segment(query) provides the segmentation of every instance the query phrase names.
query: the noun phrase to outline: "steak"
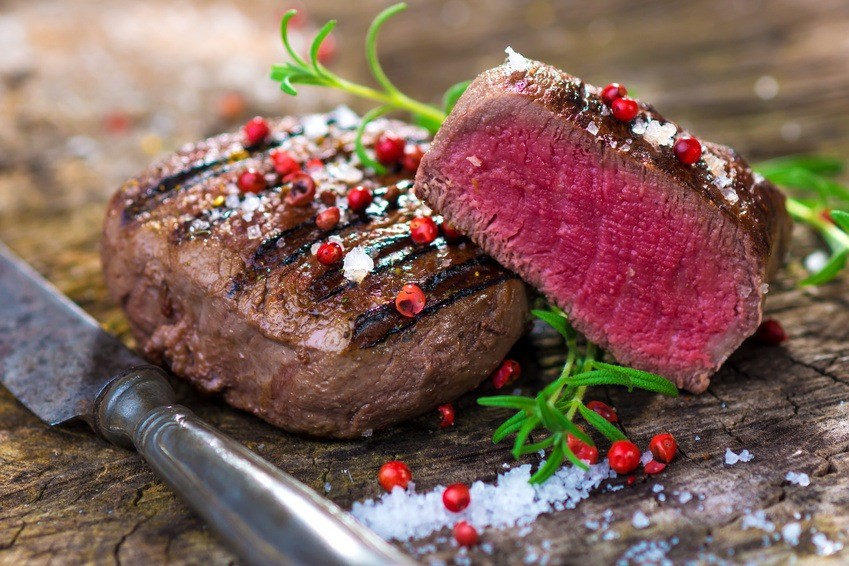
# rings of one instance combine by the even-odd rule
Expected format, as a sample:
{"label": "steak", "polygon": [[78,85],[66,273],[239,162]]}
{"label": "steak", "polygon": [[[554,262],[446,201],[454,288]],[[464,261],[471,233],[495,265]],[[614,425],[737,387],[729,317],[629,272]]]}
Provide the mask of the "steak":
{"label": "steak", "polygon": [[[367,172],[353,155],[357,117],[345,108],[329,114],[269,121],[271,133],[264,142],[249,148],[243,133],[225,134],[187,146],[126,183],[112,199],[105,219],[102,258],[106,281],[114,299],[123,307],[142,352],[154,363],[163,364],[205,392],[220,394],[226,401],[288,431],[339,438],[356,437],[429,411],[477,386],[495,368],[527,326],[526,286],[468,240],[449,243],[443,236],[424,246],[411,241],[409,223],[416,216],[431,213],[412,195],[412,174],[399,169],[380,176]],[[275,173],[273,151],[285,151],[309,173],[317,186],[317,197],[302,205],[286,203],[293,194],[293,178]],[[401,315],[394,305],[396,295],[406,283],[417,283],[427,295],[425,309],[412,319]],[[368,147],[382,130],[390,130],[424,149],[427,145],[426,133],[399,122],[382,120],[370,124],[364,139]],[[344,197],[351,186],[364,186],[374,193],[374,202],[362,214],[349,211]],[[327,266],[317,262],[316,247],[328,241],[342,245],[345,260]],[[267,187],[256,194],[239,190],[238,178],[248,168],[264,177]],[[331,204],[342,209],[337,225],[317,227],[316,216]]]}
{"label": "steak", "polygon": [[719,366],[759,325],[767,282],[784,258],[791,226],[781,192],[755,172],[730,148],[703,141],[701,158],[691,166],[681,163],[672,151],[675,139],[687,134],[648,105],[640,104],[636,119],[626,123],[615,118],[600,97],[601,90],[555,68],[528,60],[510,50],[507,62],[476,77],[436,135],[416,177],[416,193],[499,262],[514,271],[569,314],[575,327],[626,365],[661,374],[691,392],[702,392]]}

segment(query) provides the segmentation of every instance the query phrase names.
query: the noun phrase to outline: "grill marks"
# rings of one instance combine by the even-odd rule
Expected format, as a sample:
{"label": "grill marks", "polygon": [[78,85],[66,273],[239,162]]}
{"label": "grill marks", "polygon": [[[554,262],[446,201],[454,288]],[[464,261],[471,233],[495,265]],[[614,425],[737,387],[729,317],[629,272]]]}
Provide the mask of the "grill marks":
{"label": "grill marks", "polygon": [[[297,224],[264,239],[246,261],[244,270],[232,279],[226,296],[235,299],[276,271],[281,276],[282,292],[291,293],[296,285],[313,304],[324,303],[342,295],[341,301],[371,305],[375,293],[385,297],[384,288],[398,284],[399,276],[409,275],[411,281],[418,281],[427,295],[428,304],[416,318],[406,318],[398,313],[392,301],[375,308],[364,307],[354,320],[351,347],[365,349],[373,347],[414,326],[419,321],[458,301],[515,277],[477,249],[448,244],[442,237],[425,246],[415,244],[409,236],[407,225],[413,214],[405,211],[412,181],[399,174],[381,179],[380,186],[373,189],[375,201],[365,214],[352,216],[350,220],[329,231],[322,231],[315,225],[315,209],[303,209],[303,216],[293,218]],[[147,185],[123,210],[123,223],[130,223],[146,212],[152,212],[186,190],[244,167],[248,159],[264,155],[280,145],[284,139],[278,139],[260,147],[247,148],[244,153],[231,155],[224,148],[186,165],[180,170]],[[345,280],[341,266],[296,272],[293,268],[307,263],[312,246],[336,234],[344,240],[346,249],[360,244],[375,261],[375,267],[361,285]],[[188,238],[209,236],[216,227],[238,211],[226,209],[213,221],[206,209],[179,223],[170,238],[177,246]],[[388,203],[386,196],[393,183],[401,192],[397,209]],[[208,221],[210,229],[192,233],[190,228],[196,218]],[[306,285],[296,284],[296,278],[307,277]],[[301,135],[301,131],[293,130],[287,136]],[[380,228],[369,227],[375,221]]]}
{"label": "grill marks", "polygon": [[[375,260],[375,267],[368,277],[372,280],[371,286],[379,285],[379,281],[374,281],[378,276],[393,268],[397,268],[427,254],[434,253],[440,249],[444,248],[444,242],[438,240],[427,246],[417,246],[407,234],[401,235],[388,236],[365,247],[366,252]],[[344,278],[341,267],[335,267],[327,270],[314,280],[310,285],[307,292],[311,300],[318,303],[328,300],[356,286],[356,284]]]}
{"label": "grill marks", "polygon": [[427,296],[428,303],[424,310],[414,318],[407,318],[396,311],[393,301],[362,313],[355,321],[352,341],[352,345],[364,349],[373,347],[383,342],[393,335],[413,327],[417,322],[462,299],[473,295],[491,286],[517,277],[505,270],[491,258],[479,251],[478,255],[464,263],[453,265],[429,277],[421,286]]}
{"label": "grill marks", "polygon": [[192,163],[186,168],[159,179],[157,183],[152,183],[127,206],[123,209],[123,223],[129,223],[145,212],[151,212],[165,202],[176,193],[199,184],[208,179],[227,173],[244,166],[244,161],[260,154],[266,154],[283,143],[284,139],[297,133],[289,132],[285,138],[272,140],[262,145],[243,149],[238,158],[231,155],[216,152],[211,156],[207,156]]}

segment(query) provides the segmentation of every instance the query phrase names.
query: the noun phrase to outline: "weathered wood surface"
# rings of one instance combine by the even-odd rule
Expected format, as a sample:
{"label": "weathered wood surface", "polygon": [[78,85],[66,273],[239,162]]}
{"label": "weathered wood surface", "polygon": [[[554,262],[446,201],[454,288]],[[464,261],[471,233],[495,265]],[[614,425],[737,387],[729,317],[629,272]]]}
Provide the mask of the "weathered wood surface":
{"label": "weathered wood surface", "polygon": [[[331,94],[307,92],[296,100],[283,98],[264,78],[265,67],[280,55],[275,34],[279,3],[268,0],[235,6],[225,2],[131,3],[83,0],[61,3],[5,0],[0,15],[0,237],[109,328],[125,336],[125,322],[105,295],[97,255],[100,217],[111,189],[161,151],[239,123],[252,112],[275,114],[325,108],[340,99]],[[665,485],[666,501],[652,491],[652,480],[618,492],[596,494],[574,510],[541,517],[524,539],[510,532],[485,532],[495,554],[470,553],[476,563],[518,563],[533,551],[553,562],[611,563],[640,541],[679,539],[667,555],[677,563],[711,560],[820,563],[811,537],[814,528],[834,541],[849,543],[849,379],[849,278],[808,293],[793,289],[799,261],[814,243],[800,230],[791,265],[771,291],[767,309],[783,323],[791,338],[782,349],[747,344],[723,367],[707,394],[671,400],[610,390],[595,393],[616,403],[629,435],[643,446],[656,431],[666,428],[680,440],[682,456],[656,481]],[[452,0],[447,2],[413,2],[410,11],[388,27],[382,41],[387,72],[415,96],[430,97],[446,86],[500,60],[506,44],[598,83],[620,80],[705,137],[732,144],[755,159],[794,152],[821,152],[849,156],[849,6],[840,0],[803,3],[786,0],[694,2],[529,2]],[[0,563],[225,564],[235,560],[133,454],[104,444],[82,427],[47,429],[0,388]],[[183,401],[206,419],[318,490],[330,483],[330,498],[344,506],[380,493],[373,476],[381,462],[397,457],[411,464],[421,489],[457,481],[492,480],[509,458],[506,446],[493,446],[487,438],[503,414],[474,407],[472,396],[459,403],[457,427],[442,431],[427,417],[356,443],[324,443],[288,436],[241,412],[183,390]],[[384,2],[308,1],[313,21],[339,17],[337,65],[362,78],[360,40],[368,19]],[[763,542],[764,531],[740,528],[746,509],[763,509],[779,527],[798,516],[804,528],[799,546]],[[614,539],[605,541],[582,524],[612,508]],[[755,460],[728,467],[722,462],[726,447],[753,451]],[[220,109],[222,92],[245,92],[245,108]],[[787,485],[787,470],[812,474],[810,487]],[[651,517],[651,527],[637,532],[630,523],[637,508]],[[703,495],[682,505],[672,494],[677,490]],[[433,557],[451,560],[455,550],[444,546]],[[849,562],[849,549],[829,557],[836,562]]]}

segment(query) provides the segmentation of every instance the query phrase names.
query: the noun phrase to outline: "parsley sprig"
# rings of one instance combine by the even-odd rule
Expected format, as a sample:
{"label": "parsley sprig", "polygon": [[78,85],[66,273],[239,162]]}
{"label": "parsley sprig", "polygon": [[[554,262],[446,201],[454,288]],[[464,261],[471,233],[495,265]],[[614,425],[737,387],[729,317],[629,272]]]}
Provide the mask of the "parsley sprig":
{"label": "parsley sprig", "polygon": [[844,171],[844,162],[838,159],[823,157],[794,156],[770,160],[757,165],[755,169],[775,184],[783,187],[797,198],[787,198],[787,210],[795,220],[810,225],[822,238],[831,251],[829,260],[822,269],[810,275],[799,283],[801,286],[818,285],[831,281],[846,267],[849,256],[849,194],[849,188],[833,179]]}
{"label": "parsley sprig", "polygon": [[316,34],[310,47],[308,60],[303,58],[292,46],[288,32],[289,21],[298,13],[295,9],[287,11],[281,22],[281,34],[283,45],[290,58],[288,62],[272,66],[271,79],[280,83],[281,90],[290,95],[297,95],[296,84],[321,86],[342,91],[381,104],[365,114],[358,128],[356,138],[356,152],[362,163],[380,173],[385,173],[385,168],[367,153],[362,142],[363,133],[368,123],[390,112],[403,111],[410,113],[414,122],[426,128],[433,134],[438,129],[469,82],[465,81],[449,88],[444,95],[442,108],[416,101],[399,90],[390,80],[381,66],[377,52],[377,40],[381,27],[392,16],[406,9],[406,4],[400,3],[389,7],[378,14],[371,24],[366,35],[365,52],[369,68],[379,88],[358,84],[343,78],[323,65],[318,58],[321,45],[338,23],[334,20],[327,22]]}
{"label": "parsley sprig", "polygon": [[[589,386],[618,385],[632,389],[642,389],[674,397],[679,394],[675,385],[661,376],[627,367],[601,362],[602,353],[595,344],[586,341],[571,325],[565,312],[555,307],[531,311],[533,315],[549,325],[563,336],[567,347],[567,357],[560,376],[545,387],[535,396],[503,395],[479,398],[478,403],[484,406],[516,409],[516,413],[501,424],[493,435],[493,442],[498,443],[515,434],[512,453],[516,460],[524,455],[549,448],[553,448],[546,461],[530,479],[530,483],[541,483],[553,475],[566,459],[582,469],[588,469],[587,465],[576,456],[568,445],[568,433],[594,447],[594,440],[573,421],[578,413],[586,423],[612,442],[627,439],[621,430],[584,404],[583,399]],[[547,430],[547,436],[540,440],[532,439],[531,435],[541,429]]]}

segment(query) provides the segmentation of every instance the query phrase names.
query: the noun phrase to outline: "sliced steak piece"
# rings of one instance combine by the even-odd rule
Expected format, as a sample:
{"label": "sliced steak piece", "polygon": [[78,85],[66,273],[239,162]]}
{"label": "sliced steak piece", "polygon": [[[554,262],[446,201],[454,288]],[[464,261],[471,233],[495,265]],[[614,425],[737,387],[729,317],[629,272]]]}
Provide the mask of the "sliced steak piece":
{"label": "sliced steak piece", "polygon": [[692,166],[678,162],[671,147],[683,131],[644,103],[631,123],[618,122],[600,99],[600,90],[559,70],[512,53],[505,64],[477,76],[437,134],[417,173],[416,191],[427,203],[505,266],[513,270],[571,315],[574,326],[624,364],[662,374],[689,391],[702,392],[719,366],[759,325],[767,282],[783,258],[791,225],[781,192],[758,175],[729,148],[704,141],[702,158]]}
{"label": "sliced steak piece", "polygon": [[[423,413],[475,387],[495,368],[524,329],[527,321],[526,286],[470,242],[448,243],[441,237],[427,245],[415,245],[408,233],[412,217],[430,212],[411,195],[412,174],[399,171],[382,177],[367,176],[352,157],[355,121],[347,113],[326,115],[270,121],[273,132],[266,143],[245,150],[241,134],[222,135],[185,148],[127,183],[112,199],[105,222],[102,255],[106,281],[115,300],[124,308],[140,348],[151,361],[164,364],[205,392],[220,393],[226,401],[287,430],[320,436],[355,437]],[[276,148],[287,150],[312,173],[318,196],[302,207],[285,203],[293,183],[276,178],[270,154]],[[428,297],[424,310],[413,319],[398,314],[393,301],[404,283],[418,283]],[[374,203],[361,215],[347,210],[344,196],[351,185],[363,185],[374,191]],[[313,254],[318,243],[338,241],[347,254],[345,263],[323,266]],[[248,167],[266,175],[269,187],[255,195],[239,191],[236,179]],[[374,123],[373,130],[390,129],[414,143],[428,145],[422,131],[394,121]],[[342,208],[340,224],[327,232],[317,228],[315,218],[330,203]],[[354,280],[359,266],[363,281]]]}

